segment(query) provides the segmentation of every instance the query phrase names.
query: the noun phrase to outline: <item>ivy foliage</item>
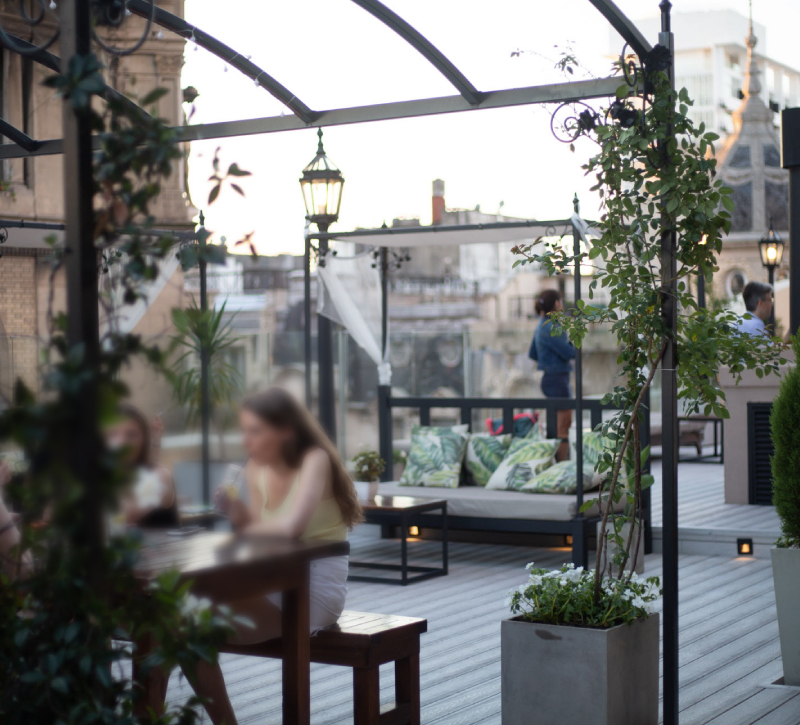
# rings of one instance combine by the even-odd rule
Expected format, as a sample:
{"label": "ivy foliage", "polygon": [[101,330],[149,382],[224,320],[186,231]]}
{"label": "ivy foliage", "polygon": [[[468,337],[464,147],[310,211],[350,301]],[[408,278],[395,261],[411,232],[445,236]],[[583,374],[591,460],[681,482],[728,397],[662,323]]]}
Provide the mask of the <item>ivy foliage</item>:
{"label": "ivy foliage", "polygon": [[[773,403],[771,418],[771,426],[774,455],[772,459],[773,501],[781,521],[782,535],[779,546],[800,547],[800,370],[796,365],[783,376],[778,394]],[[800,360],[800,336],[795,336],[792,343],[796,360]]]}
{"label": "ivy foliage", "polygon": [[[180,665],[189,673],[200,660],[213,662],[232,622],[226,612],[195,600],[175,573],[162,576],[145,590],[134,574],[141,542],[133,535],[112,540],[101,551],[87,545],[86,531],[97,525],[87,491],[94,491],[104,512],[114,511],[121,493],[131,482],[118,452],[106,449],[99,435],[76,443],[86,406],[96,404],[97,429],[114,421],[119,403],[128,393],[118,374],[137,356],[157,367],[164,367],[163,353],[134,334],[122,334],[115,322],[122,308],[140,301],[166,258],[175,253],[179,240],[171,233],[156,232],[152,208],[161,191],[162,180],[174,172],[182,154],[171,130],[159,118],[132,110],[130,102],[110,97],[101,114],[93,101],[103,90],[100,62],[93,55],[73,58],[66,73],[46,81],[100,134],[101,144],[94,157],[95,243],[101,275],[101,303],[107,322],[100,343],[99,363],[90,365],[85,343],[68,344],[66,315],[49,310],[49,340],[42,364],[43,392],[38,397],[18,381],[13,404],[0,414],[0,442],[21,451],[27,464],[8,484],[8,500],[19,514],[22,541],[15,554],[17,576],[0,580],[0,721],[7,725],[112,723],[123,725],[143,722],[188,724],[198,721],[199,700],[193,698],[162,716],[134,713],[139,693],[131,677],[132,662],[139,658],[143,673],[155,665],[167,668]],[[75,448],[95,452],[91,484],[77,472]],[[151,637],[156,647],[143,659],[132,643]],[[215,245],[190,255],[192,264],[208,253],[207,261],[215,262]],[[157,90],[140,100],[145,105],[153,105],[164,91]],[[52,277],[60,270],[64,255],[54,252]],[[32,556],[33,566],[26,571],[27,558]]]}
{"label": "ivy foliage", "polygon": [[[515,266],[536,265],[551,275],[591,267],[589,300],[579,300],[574,310],[552,314],[557,332],[563,331],[578,348],[592,325],[602,325],[613,333],[619,345],[620,379],[605,401],[621,411],[602,425],[608,443],[597,470],[608,474],[600,499],[626,502],[625,514],[617,517],[598,548],[595,595],[599,600],[609,540],[615,545],[619,577],[638,546],[631,533],[626,539],[620,533],[625,522],[641,516],[641,489],[650,482],[643,474],[639,422],[651,412],[646,408],[647,395],[665,353],[665,340],[674,339],[678,360],[678,394],[687,415],[698,411],[727,418],[724,393],[718,383],[718,371],[725,365],[738,380],[745,369],[753,369],[759,377],[779,371],[783,343],[736,333],[737,316],[729,310],[700,308],[692,289],[697,276],[709,278],[718,271],[717,259],[730,226],[731,190],[715,177],[714,143],[719,138],[701,123],[696,127],[687,113],[692,102],[686,90],[673,91],[667,74],[660,68],[645,74],[649,102],[644,106],[627,84],[621,86],[611,110],[586,127],[599,149],[582,168],[597,181],[592,188],[601,198],[601,217],[593,231],[590,247],[577,254],[557,240],[538,239],[534,244],[517,246]],[[662,263],[662,244],[670,233],[675,235],[675,276]],[[677,309],[677,333],[673,333],[666,310]],[[599,291],[606,297],[607,305],[594,303]],[[614,122],[623,116],[636,120],[631,125]],[[606,507],[602,531],[606,531],[610,507]],[[587,500],[584,511],[597,502]]]}

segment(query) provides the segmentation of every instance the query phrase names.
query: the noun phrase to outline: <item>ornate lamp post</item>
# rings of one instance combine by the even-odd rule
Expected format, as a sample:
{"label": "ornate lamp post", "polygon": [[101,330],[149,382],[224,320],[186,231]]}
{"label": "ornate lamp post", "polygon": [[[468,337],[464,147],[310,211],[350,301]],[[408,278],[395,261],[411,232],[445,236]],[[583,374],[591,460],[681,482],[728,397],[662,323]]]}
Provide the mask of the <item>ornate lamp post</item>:
{"label": "ornate lamp post", "polygon": [[[316,155],[304,169],[300,181],[308,220],[316,225],[321,233],[327,232],[330,225],[338,219],[344,180],[342,173],[328,158],[325,153],[322,140],[322,128],[318,132],[319,142]],[[333,362],[331,321],[327,318],[318,314],[318,349],[319,413],[320,423],[333,441],[336,437]],[[322,265],[328,250],[328,238],[321,238],[319,242],[319,260]],[[307,315],[305,324],[308,332],[310,321]],[[308,272],[308,258],[306,264],[306,275]],[[307,240],[307,256],[310,251]]]}
{"label": "ornate lamp post", "polygon": [[[775,269],[781,265],[785,244],[782,238],[774,229],[772,219],[770,219],[770,224],[769,229],[759,242],[759,250],[762,264],[768,271],[768,280],[770,285],[774,287],[774,281]],[[769,324],[774,330],[775,322],[775,312],[773,303],[773,309],[770,317]]]}

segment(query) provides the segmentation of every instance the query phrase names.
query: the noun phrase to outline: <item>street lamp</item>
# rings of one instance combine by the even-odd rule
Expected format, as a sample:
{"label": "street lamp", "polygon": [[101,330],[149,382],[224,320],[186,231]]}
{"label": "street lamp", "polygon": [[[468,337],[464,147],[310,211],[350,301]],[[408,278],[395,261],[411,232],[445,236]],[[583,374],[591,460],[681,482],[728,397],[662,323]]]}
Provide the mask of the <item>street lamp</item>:
{"label": "street lamp", "polygon": [[[316,155],[303,170],[300,182],[308,220],[316,225],[321,233],[327,232],[330,225],[338,220],[344,181],[340,170],[329,160],[324,151],[322,139],[323,133],[321,127],[318,131],[319,142]],[[326,317],[318,314],[318,352],[319,416],[321,425],[332,440],[336,437],[334,391],[334,380],[331,321]],[[307,397],[309,397],[310,363],[310,240],[306,239],[305,277],[306,301],[306,357]],[[320,238],[319,243],[319,259],[322,264],[328,251],[328,238]]]}
{"label": "street lamp", "polygon": [[[778,233],[774,229],[772,219],[770,219],[770,224],[769,229],[759,242],[759,250],[762,264],[768,271],[768,280],[770,285],[774,287],[774,277],[775,271],[781,264],[785,243]],[[774,329],[775,322],[774,303],[769,322],[770,326]]]}

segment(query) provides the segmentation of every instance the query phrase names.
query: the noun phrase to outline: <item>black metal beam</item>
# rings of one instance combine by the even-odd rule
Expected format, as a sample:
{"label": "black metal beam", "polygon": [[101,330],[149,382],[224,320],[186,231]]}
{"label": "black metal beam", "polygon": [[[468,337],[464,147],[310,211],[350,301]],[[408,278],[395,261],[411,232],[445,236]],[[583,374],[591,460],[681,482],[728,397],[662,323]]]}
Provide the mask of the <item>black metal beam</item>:
{"label": "black metal beam", "polygon": [[641,58],[652,49],[651,45],[644,37],[638,29],[616,5],[610,0],[589,0],[631,47],[636,53]]}
{"label": "black metal beam", "polygon": [[[325,127],[489,109],[607,97],[613,96],[623,81],[617,76],[605,78],[487,92],[478,106],[472,106],[460,95],[322,111],[315,117],[314,124]],[[308,125],[296,116],[279,116],[172,128],[175,142],[185,142],[307,129]],[[33,155],[55,155],[63,153],[63,142],[59,139],[42,141],[39,150],[29,153],[12,144],[0,144],[0,159],[17,158]],[[96,149],[100,144],[100,136],[93,139]]]}
{"label": "black metal beam", "polygon": [[[236,51],[199,28],[190,24],[180,17],[160,8],[156,7],[153,22],[163,28],[179,35],[187,40],[193,40],[200,46],[212,53],[256,82],[292,111],[304,124],[312,124],[318,115],[267,72]],[[128,0],[127,7],[132,13],[144,17],[149,17],[152,12],[151,2],[147,0]]]}
{"label": "black metal beam", "polygon": [[784,109],[781,114],[782,136],[782,166],[789,171],[789,238],[790,266],[789,271],[790,283],[789,287],[790,297],[790,333],[795,336],[800,328],[800,108]]}
{"label": "black metal beam", "polygon": [[41,144],[0,117],[0,134],[7,137],[8,139],[28,152],[36,150]]}
{"label": "black metal beam", "polygon": [[[662,396],[662,502],[663,514],[662,571],[664,596],[662,615],[663,725],[678,725],[679,715],[678,640],[678,473],[679,431],[678,411],[677,350],[677,241],[675,229],[674,213],[661,206],[662,228],[660,258],[661,264],[661,314],[668,328],[663,341],[665,349],[661,364]],[[673,89],[675,77],[674,56],[674,39],[671,30],[671,0],[661,0],[661,31],[659,35],[659,44],[669,49],[671,54],[669,77]],[[674,140],[674,128],[670,119],[665,130],[665,137],[661,144],[666,145]]]}
{"label": "black metal beam", "polygon": [[[4,34],[12,43],[3,43],[3,34],[0,34],[0,46],[6,47],[9,51],[17,53],[22,49],[25,58],[29,59],[57,73],[61,73],[61,58],[21,38],[6,32]],[[149,114],[143,109],[125,96],[106,84],[100,95],[106,101],[115,101],[123,105],[130,114],[134,115],[139,114],[149,118]],[[53,142],[45,141],[35,141],[37,147],[24,154],[19,154],[15,157],[35,155],[47,144]],[[63,143],[60,150],[54,153],[63,153]],[[93,138],[94,148],[98,145]],[[12,158],[15,156],[9,156],[5,158]],[[6,145],[0,145],[1,149]]]}
{"label": "black metal beam", "polygon": [[371,14],[386,25],[418,51],[424,57],[453,85],[470,105],[475,106],[480,103],[483,95],[477,89],[458,69],[450,60],[411,25],[401,17],[377,0],[351,0],[356,4]]}
{"label": "black metal beam", "polygon": [[[332,442],[336,443],[336,420],[335,409],[336,405],[334,379],[334,366],[332,336],[332,321],[326,316],[317,312],[317,348],[318,370],[318,416],[320,424]],[[325,264],[328,249],[328,243],[327,238],[319,241],[319,252],[318,265]],[[317,310],[321,307],[320,295],[324,294],[324,288],[318,277],[317,292]],[[327,225],[317,224],[321,232],[327,232]]]}

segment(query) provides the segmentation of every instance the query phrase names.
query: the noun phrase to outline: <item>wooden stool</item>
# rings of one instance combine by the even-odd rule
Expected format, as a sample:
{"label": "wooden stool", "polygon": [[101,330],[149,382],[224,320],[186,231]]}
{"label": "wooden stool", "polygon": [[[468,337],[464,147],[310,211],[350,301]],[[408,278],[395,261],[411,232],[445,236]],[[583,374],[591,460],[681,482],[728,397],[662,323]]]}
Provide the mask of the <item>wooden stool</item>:
{"label": "wooden stool", "polygon": [[[420,725],[420,696],[419,667],[420,635],[427,631],[427,620],[397,616],[344,611],[336,625],[321,630],[311,638],[311,662],[353,667],[354,725]],[[272,640],[252,645],[225,645],[221,651],[235,654],[277,658],[281,658],[281,640]],[[379,666],[391,662],[395,664],[395,705],[381,712],[380,703]]]}

